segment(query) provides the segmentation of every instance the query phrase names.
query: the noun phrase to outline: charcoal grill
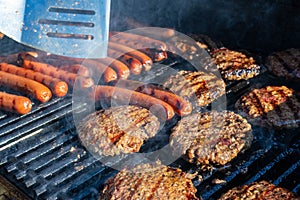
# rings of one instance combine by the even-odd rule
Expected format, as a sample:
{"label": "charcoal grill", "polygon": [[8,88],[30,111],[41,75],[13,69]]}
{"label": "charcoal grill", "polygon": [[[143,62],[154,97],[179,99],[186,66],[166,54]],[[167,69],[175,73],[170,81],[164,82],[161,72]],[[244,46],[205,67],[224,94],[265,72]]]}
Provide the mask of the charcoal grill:
{"label": "charcoal grill", "polygon": [[[73,120],[72,112],[82,112],[86,109],[84,105],[76,107],[72,106],[72,95],[68,94],[65,98],[55,98],[44,104],[35,103],[32,112],[22,116],[0,112],[0,175],[25,194],[28,199],[97,199],[98,193],[107,179],[115,175],[117,171],[95,159],[80,143]],[[280,131],[259,127],[254,127],[254,141],[250,148],[240,155],[227,165],[208,172],[200,172],[196,165],[192,165],[181,159],[174,162],[171,166],[180,168],[189,173],[198,172],[198,176],[192,181],[198,190],[197,194],[205,200],[218,198],[223,193],[233,187],[256,181],[265,180],[286,188],[299,195],[300,185],[300,170],[299,130]],[[272,83],[283,84],[266,72],[261,75],[248,81],[227,82],[228,109],[233,109],[233,104],[237,98],[254,87],[258,87]],[[1,41],[1,45],[12,48],[5,49],[2,55],[23,51],[34,50],[5,38]],[[168,60],[164,62],[165,68],[177,68],[188,63],[170,53]],[[212,41],[203,35],[202,42],[207,44],[211,48],[222,47],[222,43]],[[164,73],[164,68],[154,66],[148,80]],[[162,145],[168,142],[165,136],[162,140],[154,139],[141,149],[147,151],[147,145],[157,144]],[[2,199],[13,199],[9,196],[0,194]],[[170,129],[174,124],[170,124],[166,127]]]}

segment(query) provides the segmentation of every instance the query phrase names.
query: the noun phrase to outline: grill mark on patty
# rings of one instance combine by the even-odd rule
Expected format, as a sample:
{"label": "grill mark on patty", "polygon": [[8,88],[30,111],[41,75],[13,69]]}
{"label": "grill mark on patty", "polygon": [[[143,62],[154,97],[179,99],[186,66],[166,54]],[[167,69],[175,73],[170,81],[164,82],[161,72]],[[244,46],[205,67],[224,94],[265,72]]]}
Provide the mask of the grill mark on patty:
{"label": "grill mark on patty", "polygon": [[257,198],[259,199],[262,198],[262,199],[267,195],[272,192],[277,188],[275,185],[269,184],[271,185],[266,186],[268,187],[264,189],[261,194],[259,194]]}
{"label": "grill mark on patty", "polygon": [[176,94],[184,98],[194,101],[197,106],[206,106],[214,100],[221,96],[225,91],[221,91],[221,88],[225,88],[225,85],[222,79],[212,74],[199,71],[193,72],[195,71],[181,71],[176,75],[172,76],[165,82],[164,87],[168,88]]}
{"label": "grill mark on patty", "polygon": [[132,130],[137,129],[135,128],[139,128],[142,126],[137,127],[136,125],[141,122],[145,122],[145,118],[146,120],[149,116],[149,113],[148,115],[144,117],[140,117],[138,118],[132,123],[124,130],[121,130],[117,136],[112,138],[111,139],[112,143],[115,144],[120,141],[120,140],[124,135],[128,133]]}
{"label": "grill mark on patty", "polygon": [[289,58],[287,59],[293,61],[289,64],[296,69],[297,65],[298,67],[300,62],[300,57],[298,58],[297,56],[293,55],[293,53],[289,51],[284,51],[281,53]]}
{"label": "grill mark on patty", "polygon": [[164,177],[160,177],[157,181],[156,179],[156,182],[154,186],[151,190],[151,193],[147,199],[149,200],[153,199],[153,196],[157,190],[158,190],[161,183]]}
{"label": "grill mark on patty", "polygon": [[295,69],[288,64],[277,54],[273,54],[273,58],[277,60],[278,61],[277,63],[281,65],[283,70],[284,70],[289,73],[293,73],[293,72]]}
{"label": "grill mark on patty", "polygon": [[135,191],[137,191],[139,187],[139,186],[143,180],[144,178],[145,177],[141,177],[137,179],[134,186],[130,192],[130,195],[128,196],[132,197],[134,195]]}
{"label": "grill mark on patty", "polygon": [[[276,113],[279,118],[281,119],[283,116],[283,114],[280,108],[280,104],[285,103],[283,102],[278,102],[277,98],[272,98],[273,97],[272,92],[276,93],[273,95],[276,96],[280,95],[281,98],[285,98],[286,100],[286,96],[285,93],[281,90],[277,90],[275,91],[267,91],[268,93],[268,97],[271,97],[271,102],[270,104],[273,106],[273,110],[275,111],[275,113],[271,113],[274,114]],[[267,112],[273,111],[271,109],[270,111]]]}
{"label": "grill mark on patty", "polygon": [[[256,105],[255,103],[255,105],[258,110],[259,110],[259,114],[264,113],[264,109],[260,99],[260,95],[256,93],[259,91],[258,90],[255,90],[251,93],[253,94],[253,98],[251,99],[252,103],[254,98],[255,100]],[[247,99],[246,100],[247,102]]]}

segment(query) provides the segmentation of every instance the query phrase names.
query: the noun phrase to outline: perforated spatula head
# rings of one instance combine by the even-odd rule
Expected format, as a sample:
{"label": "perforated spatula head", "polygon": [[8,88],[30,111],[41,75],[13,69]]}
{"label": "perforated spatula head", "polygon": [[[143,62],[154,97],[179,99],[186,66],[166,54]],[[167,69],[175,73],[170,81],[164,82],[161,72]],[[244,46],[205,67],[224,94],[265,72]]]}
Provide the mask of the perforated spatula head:
{"label": "perforated spatula head", "polygon": [[107,47],[109,24],[110,4],[110,0],[22,0],[13,1],[11,0],[0,0],[0,7],[2,15],[2,19],[0,19],[0,32],[17,41],[32,47],[51,53],[70,57],[87,58],[98,58],[105,57],[107,52]]}

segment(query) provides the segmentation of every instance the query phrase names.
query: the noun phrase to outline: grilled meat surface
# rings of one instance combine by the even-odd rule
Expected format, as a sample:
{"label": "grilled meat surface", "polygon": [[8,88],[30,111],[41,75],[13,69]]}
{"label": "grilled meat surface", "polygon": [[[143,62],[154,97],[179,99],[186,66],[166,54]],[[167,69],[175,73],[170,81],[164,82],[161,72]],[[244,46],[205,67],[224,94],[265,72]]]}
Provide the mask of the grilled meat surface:
{"label": "grilled meat surface", "polygon": [[225,93],[225,84],[223,80],[212,74],[199,71],[194,72],[192,71],[185,71],[183,70],[178,72],[178,74],[172,76],[167,80],[165,82],[163,86],[169,89],[176,94],[184,98],[185,98],[191,102],[195,102],[195,105],[200,106],[206,106]]}
{"label": "grilled meat surface", "polygon": [[151,164],[141,164],[130,171],[126,169],[121,171],[114,177],[108,180],[102,192],[100,191],[99,200],[117,200],[115,199],[130,200],[132,199],[137,200],[169,200],[173,199],[180,200],[198,200],[199,198],[195,196],[196,190],[191,180],[186,173],[177,168],[172,168],[158,164],[153,165]]}
{"label": "grilled meat surface", "polygon": [[222,48],[216,50],[212,52],[212,58],[213,60],[220,72],[223,77],[228,80],[246,80],[254,77],[260,74],[261,68],[259,65],[255,64],[255,60],[251,57],[248,57],[244,54],[240,52],[230,50],[226,48]]}
{"label": "grilled meat surface", "polygon": [[295,197],[295,195],[286,189],[277,186],[266,181],[261,181],[259,182],[255,182],[248,185],[233,188],[224,194],[218,199],[221,200],[252,200],[256,199],[265,200],[293,200],[300,199]]}
{"label": "grilled meat surface", "polygon": [[237,156],[239,152],[249,147],[253,139],[251,125],[243,118],[241,116],[230,111],[224,111],[220,112],[214,111],[204,113],[198,113],[182,118],[174,128],[170,137],[170,144],[174,152],[181,155],[190,162],[202,165],[208,165],[215,164],[223,165],[227,163]]}
{"label": "grilled meat surface", "polygon": [[299,127],[300,121],[300,102],[299,97],[293,95],[293,90],[284,86],[269,86],[259,89],[255,89],[241,97],[236,103],[236,107],[241,113],[241,115],[245,116],[249,121],[257,125],[266,125],[278,128],[295,128]]}
{"label": "grilled meat surface", "polygon": [[154,137],[159,128],[160,124],[156,116],[153,115],[149,110],[135,106],[120,106],[94,112],[83,119],[78,128],[79,135],[83,143],[93,152],[99,155],[110,156],[117,155],[121,153],[129,153],[138,152],[144,141],[149,138]]}
{"label": "grilled meat surface", "polygon": [[271,72],[275,75],[279,77],[286,78],[284,79],[299,80],[300,78],[300,49],[290,48],[292,49],[287,49],[283,51],[273,53],[266,58],[266,65]]}

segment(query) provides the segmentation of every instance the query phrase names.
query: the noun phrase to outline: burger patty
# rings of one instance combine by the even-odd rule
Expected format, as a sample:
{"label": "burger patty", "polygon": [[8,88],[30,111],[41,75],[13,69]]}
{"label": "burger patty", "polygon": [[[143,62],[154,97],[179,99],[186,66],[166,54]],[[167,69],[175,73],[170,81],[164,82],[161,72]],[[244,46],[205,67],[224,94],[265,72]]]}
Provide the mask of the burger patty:
{"label": "burger patty", "polygon": [[279,77],[282,77],[287,79],[298,80],[300,79],[300,49],[296,49],[292,48],[293,49],[289,49],[282,51],[273,53],[266,58],[266,65],[271,72],[275,75]]}
{"label": "burger patty", "polygon": [[116,174],[116,176],[112,178],[107,181],[103,190],[99,196],[99,200],[113,200],[117,199],[128,200],[134,199],[135,200],[169,200],[173,199],[180,200],[198,200],[199,198],[195,196],[196,190],[191,180],[186,173],[177,168],[176,169],[161,165],[142,164],[131,170],[123,170]]}
{"label": "burger patty", "polygon": [[237,156],[239,152],[249,147],[253,139],[251,125],[243,118],[241,116],[230,111],[224,111],[220,112],[214,111],[204,113],[198,113],[182,118],[173,129],[170,138],[170,144],[174,152],[186,158],[189,162],[204,165],[213,165],[211,164],[223,165],[227,163]]}
{"label": "burger patty", "polygon": [[248,185],[233,188],[224,194],[218,199],[221,200],[252,200],[256,199],[265,200],[290,200],[297,199],[294,194],[290,192],[286,189],[279,187],[267,182],[268,181],[262,181],[258,182],[255,182]]}
{"label": "burger patty", "polygon": [[251,122],[258,125],[266,125],[278,128],[295,128],[299,127],[300,119],[300,102],[298,97],[293,94],[293,90],[288,88],[285,86],[267,86],[267,87],[256,89],[243,96],[238,100],[236,104],[236,108],[240,111],[242,116],[244,116]]}
{"label": "burger patty", "polygon": [[207,73],[199,71],[194,72],[192,71],[180,71],[175,75],[170,76],[165,82],[163,86],[178,95],[188,100],[198,106],[206,106],[225,93],[225,85],[224,81],[220,78],[211,73]]}
{"label": "burger patty", "polygon": [[212,58],[213,60],[220,72],[223,77],[228,80],[246,80],[254,77],[255,76],[259,75],[261,71],[261,67],[259,65],[255,64],[255,60],[251,57],[248,57],[244,54],[240,52],[230,50],[226,48],[222,48],[212,52]]}
{"label": "burger patty", "polygon": [[135,106],[122,106],[118,107],[114,107],[104,110],[97,111],[85,117],[79,125],[77,130],[82,141],[89,150],[99,155],[111,156],[120,154],[121,153],[129,153],[138,152],[144,141],[149,138],[155,136],[159,128],[160,124],[157,117],[152,114],[149,110]]}

